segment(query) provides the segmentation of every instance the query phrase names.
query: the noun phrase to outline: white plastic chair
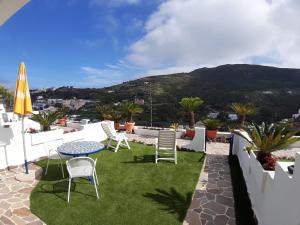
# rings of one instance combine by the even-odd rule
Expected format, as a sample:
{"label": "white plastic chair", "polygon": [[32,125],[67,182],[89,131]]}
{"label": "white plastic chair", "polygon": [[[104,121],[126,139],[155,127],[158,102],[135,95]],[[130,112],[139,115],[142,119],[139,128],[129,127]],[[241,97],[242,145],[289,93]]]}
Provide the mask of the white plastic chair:
{"label": "white plastic chair", "polygon": [[[128,143],[128,139],[125,135],[125,133],[117,133],[115,129],[113,127],[113,121],[112,123],[108,122],[102,122],[101,125],[103,129],[109,140],[109,142],[107,146],[107,148],[113,148],[115,151],[116,153],[118,150],[120,145],[129,148],[127,149],[131,149]],[[112,141],[116,141],[117,143],[116,147],[112,145]],[[122,143],[124,140],[125,144]]]}
{"label": "white plastic chair", "polygon": [[71,187],[72,179],[79,177],[85,177],[92,178],[92,181],[94,184],[95,189],[98,200],[99,198],[97,187],[98,183],[98,179],[96,171],[96,167],[97,159],[95,160],[91,159],[93,158],[86,157],[76,157],[78,158],[73,158],[67,161],[66,162],[67,168],[69,175],[68,197],[68,203],[70,200],[70,191]]}
{"label": "white plastic chair", "polygon": [[159,130],[158,138],[156,138],[156,142],[155,147],[156,147],[155,158],[155,163],[157,163],[159,159],[160,160],[167,160],[174,161],[175,164],[177,164],[177,160],[176,141],[176,132],[171,130],[161,130],[160,132]]}
{"label": "white plastic chair", "polygon": [[54,139],[49,142],[44,142],[43,147],[44,145],[44,149],[49,149],[48,151],[48,155],[46,168],[45,171],[45,175],[47,175],[49,164],[50,160],[59,160],[59,162],[58,166],[61,166],[61,168],[63,179],[65,176],[64,177],[63,163],[63,159],[67,159],[71,158],[71,156],[67,156],[59,153],[53,146],[50,146],[51,141],[52,142],[61,141],[61,144],[63,144],[63,139]]}

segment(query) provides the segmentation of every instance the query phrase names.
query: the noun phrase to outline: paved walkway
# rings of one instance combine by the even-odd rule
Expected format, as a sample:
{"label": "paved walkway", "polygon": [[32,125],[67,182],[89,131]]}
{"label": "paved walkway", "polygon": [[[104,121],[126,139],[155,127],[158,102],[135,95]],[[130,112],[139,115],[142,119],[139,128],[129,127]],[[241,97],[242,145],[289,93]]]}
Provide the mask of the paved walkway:
{"label": "paved walkway", "polygon": [[[15,178],[16,174],[23,173],[24,170],[20,168],[16,168],[5,172],[4,171],[0,172],[0,225],[40,225],[44,224],[40,219],[31,213],[30,208],[30,203],[29,198],[31,192],[37,183],[37,180],[24,182],[17,181]],[[30,170],[31,169],[38,170],[38,167],[31,166]]]}
{"label": "paved walkway", "polygon": [[192,201],[185,220],[183,224],[186,225],[235,225],[235,221],[234,204],[231,181],[229,166],[227,161],[229,145],[220,143],[211,143],[207,145],[207,154],[205,164],[200,176]]}

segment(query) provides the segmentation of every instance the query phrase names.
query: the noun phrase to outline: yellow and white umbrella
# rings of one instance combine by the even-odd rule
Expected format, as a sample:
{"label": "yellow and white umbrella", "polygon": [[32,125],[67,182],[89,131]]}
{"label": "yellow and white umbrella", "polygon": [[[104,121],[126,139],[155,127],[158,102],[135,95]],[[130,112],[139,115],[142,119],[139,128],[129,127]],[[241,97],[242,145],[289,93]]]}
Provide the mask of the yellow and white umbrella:
{"label": "yellow and white umbrella", "polygon": [[29,88],[26,71],[25,64],[22,62],[20,65],[18,74],[18,78],[16,84],[15,94],[14,101],[14,113],[17,114],[22,117],[22,132],[23,146],[24,154],[25,166],[26,174],[28,174],[28,167],[26,149],[25,140],[24,121],[24,117],[29,114],[32,114],[32,105],[30,95]]}

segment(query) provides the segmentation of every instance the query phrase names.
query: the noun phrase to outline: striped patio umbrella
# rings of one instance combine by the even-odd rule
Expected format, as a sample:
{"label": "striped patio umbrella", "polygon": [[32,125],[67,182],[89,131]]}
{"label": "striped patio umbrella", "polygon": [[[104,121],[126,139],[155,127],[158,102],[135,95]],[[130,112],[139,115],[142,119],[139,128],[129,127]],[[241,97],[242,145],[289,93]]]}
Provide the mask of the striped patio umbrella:
{"label": "striped patio umbrella", "polygon": [[24,117],[29,114],[32,114],[32,106],[27,78],[25,64],[21,63],[19,68],[18,77],[16,84],[15,94],[14,101],[14,113],[19,115],[22,119],[22,130],[23,148],[24,154],[25,166],[26,174],[28,174],[28,167],[26,149],[25,140],[24,121]]}

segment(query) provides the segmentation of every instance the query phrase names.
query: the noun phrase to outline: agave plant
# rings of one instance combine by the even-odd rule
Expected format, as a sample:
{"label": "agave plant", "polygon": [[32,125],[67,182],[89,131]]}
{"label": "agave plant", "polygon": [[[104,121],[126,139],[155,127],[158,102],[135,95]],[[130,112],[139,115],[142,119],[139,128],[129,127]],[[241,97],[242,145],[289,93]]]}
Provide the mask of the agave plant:
{"label": "agave plant", "polygon": [[61,118],[62,114],[60,111],[57,111],[53,112],[41,112],[38,114],[34,114],[31,118],[32,120],[37,122],[40,123],[41,127],[42,127],[42,131],[48,131],[50,130],[50,126],[58,119]]}
{"label": "agave plant", "polygon": [[300,140],[300,138],[293,136],[299,131],[290,131],[288,124],[269,124],[263,123],[260,125],[252,123],[248,131],[249,135],[253,142],[253,147],[258,150],[257,156],[257,160],[261,162],[263,166],[267,157],[271,156],[271,152],[282,149],[284,149],[290,145]]}
{"label": "agave plant", "polygon": [[195,122],[195,115],[194,110],[198,108],[204,101],[198,97],[185,97],[184,99],[183,97],[179,103],[181,105],[185,112],[189,114],[189,126],[190,128],[194,128]]}

